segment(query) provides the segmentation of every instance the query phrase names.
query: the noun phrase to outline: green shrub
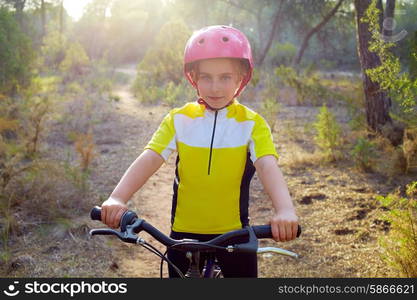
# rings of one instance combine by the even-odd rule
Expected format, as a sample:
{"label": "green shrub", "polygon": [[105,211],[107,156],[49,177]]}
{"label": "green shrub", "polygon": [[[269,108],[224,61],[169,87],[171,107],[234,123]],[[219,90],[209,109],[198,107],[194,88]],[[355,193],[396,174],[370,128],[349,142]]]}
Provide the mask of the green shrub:
{"label": "green shrub", "polygon": [[78,82],[74,81],[75,82],[71,82],[65,85],[66,92],[70,94],[76,95],[80,95],[84,93],[85,92],[84,89]]}
{"label": "green shrub", "polygon": [[[144,103],[154,103],[163,99],[166,95],[165,88],[169,87],[175,93],[173,86],[169,86],[171,81],[175,85],[180,85],[183,81],[183,56],[184,46],[191,33],[186,24],[182,21],[170,21],[163,26],[155,40],[154,44],[150,47],[142,61],[139,63],[137,76],[132,86],[133,93]],[[173,98],[169,95],[168,103],[173,102]]]}
{"label": "green shrub", "polygon": [[87,68],[89,67],[90,63],[89,59],[86,53],[81,44],[77,43],[71,43],[66,51],[64,60],[61,62],[59,67],[61,72],[64,74],[64,78],[71,80],[76,78],[87,73]]}
{"label": "green shrub", "polygon": [[170,81],[166,86],[165,91],[165,96],[162,101],[171,107],[175,107],[178,100],[178,98],[180,91],[180,87],[179,85],[175,85],[174,82]]}
{"label": "green shrub", "polygon": [[66,36],[62,35],[58,30],[49,30],[43,39],[42,44],[41,50],[42,64],[42,69],[45,71],[51,70],[55,71],[58,70],[61,63],[64,60],[68,42]]}
{"label": "green shrub", "polygon": [[114,73],[108,63],[104,58],[99,60],[89,61],[84,64],[80,65],[81,76],[73,76],[73,78],[66,78],[74,80],[71,82],[76,82],[81,85],[84,91],[88,94],[97,94],[107,100],[114,87],[115,78]]}
{"label": "green shrub", "polygon": [[20,86],[26,87],[30,83],[32,63],[33,63],[35,55],[32,49],[30,40],[20,29],[12,14],[4,8],[0,7],[0,93],[8,94],[15,93]]}
{"label": "green shrub", "polygon": [[331,101],[339,100],[343,97],[331,90],[321,82],[321,79],[318,73],[308,69],[303,70],[305,71],[299,75],[297,74],[296,70],[290,67],[281,66],[275,69],[275,75],[279,78],[282,83],[295,89],[297,93],[297,105],[304,105],[308,104],[315,105],[322,105]]}
{"label": "green shrub", "polygon": [[356,166],[360,169],[367,172],[371,171],[374,160],[376,157],[376,153],[375,144],[366,139],[367,138],[360,137],[357,141],[352,150],[350,153]]}
{"label": "green shrub", "polygon": [[163,103],[164,103],[171,107],[181,106],[184,102],[191,101],[192,98],[195,92],[194,91],[189,84],[189,83],[184,80],[182,80],[180,84],[175,84],[174,82],[170,81],[165,87],[165,95],[163,99]]}
{"label": "green shrub", "polygon": [[416,81],[417,79],[417,31],[415,31],[414,34],[413,38],[411,40],[409,50],[410,48],[411,52],[409,56],[409,70],[410,76],[413,81]]}
{"label": "green shrub", "polygon": [[45,121],[51,110],[51,102],[48,95],[54,88],[54,83],[50,80],[43,80],[35,76],[32,81],[31,85],[18,97],[13,98],[9,97],[1,98],[0,113],[0,194],[14,177],[30,169],[32,160],[38,155],[41,137],[45,129]]}
{"label": "green shrub", "polygon": [[379,243],[383,250],[382,256],[387,265],[402,276],[416,278],[417,276],[417,180],[406,186],[406,197],[401,197],[396,194],[390,194],[385,197],[381,196],[377,198],[384,207],[389,208],[388,212],[384,213],[383,218],[391,224],[389,233],[379,239]]}
{"label": "green shrub", "polygon": [[120,102],[121,98],[119,95],[110,94],[109,96],[109,100],[112,101],[116,102]]}
{"label": "green shrub", "polygon": [[287,43],[282,43],[276,42],[270,49],[267,56],[271,57],[272,64],[276,66],[277,65],[289,65],[292,61],[297,51],[297,49],[293,44],[286,42]]}
{"label": "green shrub", "polygon": [[265,77],[263,81],[265,85],[260,94],[262,101],[260,107],[260,113],[266,120],[271,128],[271,131],[274,132],[275,127],[277,120],[277,115],[281,107],[280,103],[278,102],[279,88],[279,84],[277,79],[275,76],[271,76],[265,73]]}
{"label": "green shrub", "polygon": [[341,145],[341,130],[340,126],[336,120],[334,115],[328,110],[326,105],[324,105],[320,108],[320,112],[317,116],[317,121],[313,125],[315,128],[317,133],[314,139],[316,144],[321,150],[325,155],[325,156],[331,160],[335,160],[339,157],[340,153],[339,149]]}
{"label": "green shrub", "polygon": [[138,67],[139,70],[143,70],[150,73],[150,75],[154,80],[163,82],[172,81],[175,83],[179,83],[183,78],[182,70],[184,46],[191,33],[184,21],[176,20],[174,21],[170,21],[164,24],[157,36],[154,43],[147,52],[143,60]]}
{"label": "green shrub", "polygon": [[277,121],[277,115],[281,107],[280,103],[278,103],[275,99],[271,98],[267,97],[269,98],[264,98],[261,104],[260,114],[265,118],[270,127],[272,132],[274,132]]}
{"label": "green shrub", "polygon": [[132,91],[135,96],[141,103],[148,104],[156,104],[164,98],[165,94],[164,88],[159,87],[152,79],[146,76],[142,76],[140,80],[138,75],[132,87]]}
{"label": "green shrub", "polygon": [[142,74],[146,74],[148,83],[151,85],[163,84],[172,81],[177,84],[183,79],[182,68],[183,50],[186,42],[191,33],[183,21],[170,21],[163,26],[155,40],[154,44],[150,47],[145,56],[138,66],[138,74],[134,86],[140,87],[143,81]]}

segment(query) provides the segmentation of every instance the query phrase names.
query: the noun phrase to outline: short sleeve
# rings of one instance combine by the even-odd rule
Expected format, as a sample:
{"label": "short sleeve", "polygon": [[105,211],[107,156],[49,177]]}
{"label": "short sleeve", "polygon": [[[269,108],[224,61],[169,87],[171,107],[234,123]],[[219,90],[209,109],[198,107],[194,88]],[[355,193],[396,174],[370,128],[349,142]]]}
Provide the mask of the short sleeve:
{"label": "short sleeve", "polygon": [[260,115],[256,115],[255,119],[255,123],[252,131],[249,143],[250,156],[253,163],[259,158],[263,156],[270,155],[274,155],[278,160],[278,155],[275,148],[271,131],[269,126],[265,120]]}
{"label": "short sleeve", "polygon": [[149,142],[145,147],[145,149],[150,149],[156,152],[162,156],[165,161],[167,160],[172,152],[176,151],[176,134],[174,124],[174,114],[172,110],[171,112],[166,115],[157,129]]}

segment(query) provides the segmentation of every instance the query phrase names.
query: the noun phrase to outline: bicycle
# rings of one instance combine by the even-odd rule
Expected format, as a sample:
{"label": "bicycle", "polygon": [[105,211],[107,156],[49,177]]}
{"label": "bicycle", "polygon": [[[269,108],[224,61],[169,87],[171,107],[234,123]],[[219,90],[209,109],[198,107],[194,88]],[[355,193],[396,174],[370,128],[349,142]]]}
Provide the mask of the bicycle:
{"label": "bicycle", "polygon": [[[258,238],[272,238],[272,234],[270,225],[263,225],[247,226],[242,229],[231,231],[220,235],[215,238],[205,242],[189,239],[177,240],[173,239],[161,232],[143,219],[139,218],[135,212],[128,210],[121,216],[120,227],[120,231],[113,229],[106,228],[90,230],[89,234],[92,236],[97,235],[114,235],[124,242],[129,243],[137,244],[152,252],[161,258],[160,273],[160,277],[163,278],[163,265],[164,261],[173,267],[181,278],[218,278],[222,276],[220,268],[217,263],[214,254],[217,251],[256,253],[274,253],[288,256],[294,258],[299,258],[298,254],[291,251],[275,247],[258,248]],[[166,257],[167,251],[164,254],[136,234],[145,231],[158,241],[168,248],[175,249],[186,252],[186,256],[190,261],[190,265],[188,271],[184,274]],[[92,220],[101,220],[101,208],[97,206],[91,210],[90,215]],[[249,236],[249,242],[232,245],[228,245],[228,241],[237,238],[241,238]],[[201,251],[209,254],[202,271],[200,271],[199,264]],[[301,227],[298,226],[297,238],[301,233]]]}

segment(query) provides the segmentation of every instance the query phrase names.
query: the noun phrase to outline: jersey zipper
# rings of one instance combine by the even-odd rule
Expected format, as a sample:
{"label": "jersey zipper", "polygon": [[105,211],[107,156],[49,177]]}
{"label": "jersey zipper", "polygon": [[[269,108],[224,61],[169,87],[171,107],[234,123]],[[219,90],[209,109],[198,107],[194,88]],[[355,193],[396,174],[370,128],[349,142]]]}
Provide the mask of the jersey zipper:
{"label": "jersey zipper", "polygon": [[209,157],[208,170],[208,175],[210,175],[211,164],[212,156],[213,145],[215,133],[216,127],[217,117],[218,111],[215,111],[214,123],[213,128],[211,140],[210,149]]}

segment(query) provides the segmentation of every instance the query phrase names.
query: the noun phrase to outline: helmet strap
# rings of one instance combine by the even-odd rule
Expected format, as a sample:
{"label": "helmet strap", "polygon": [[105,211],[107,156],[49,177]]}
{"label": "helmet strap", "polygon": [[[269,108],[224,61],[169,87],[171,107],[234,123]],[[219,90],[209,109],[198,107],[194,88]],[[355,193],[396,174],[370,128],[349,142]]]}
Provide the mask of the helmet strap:
{"label": "helmet strap", "polygon": [[228,103],[224,106],[220,108],[214,108],[209,105],[205,100],[200,97],[199,98],[197,101],[198,103],[203,105],[208,109],[214,111],[218,111],[227,107],[233,103],[234,102],[234,98]]}

